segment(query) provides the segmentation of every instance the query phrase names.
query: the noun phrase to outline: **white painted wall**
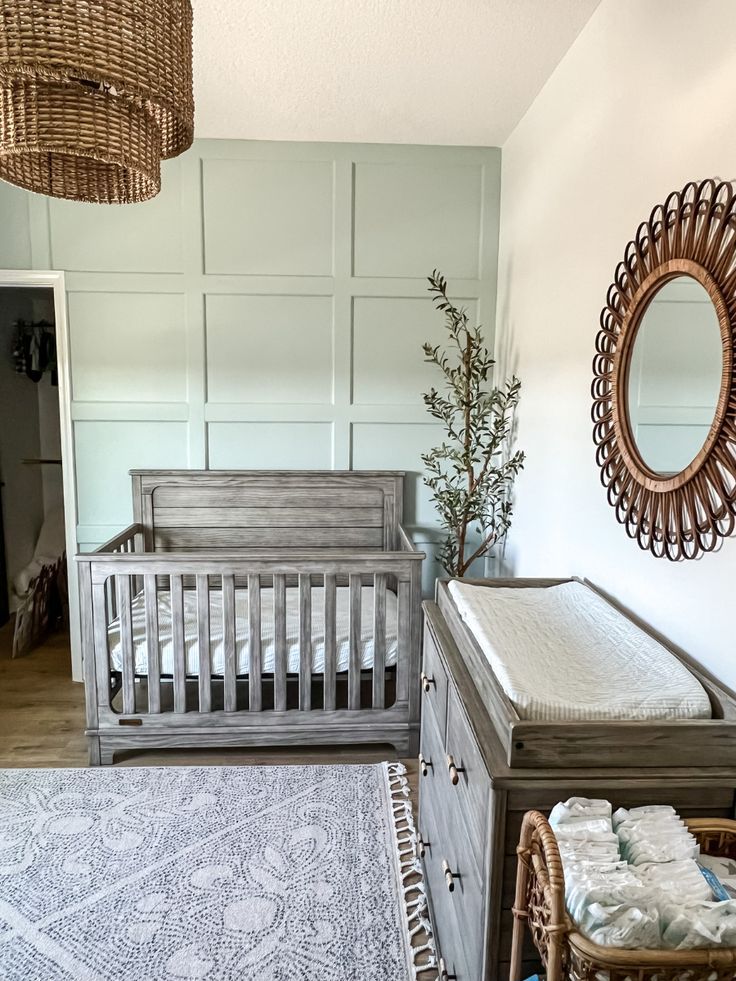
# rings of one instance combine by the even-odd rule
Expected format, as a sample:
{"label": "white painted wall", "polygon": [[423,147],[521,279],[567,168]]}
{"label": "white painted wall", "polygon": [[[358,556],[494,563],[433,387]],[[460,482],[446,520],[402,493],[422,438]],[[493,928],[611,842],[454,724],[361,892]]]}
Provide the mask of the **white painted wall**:
{"label": "white painted wall", "polygon": [[673,564],[641,552],[617,524],[599,481],[591,435],[590,404],[591,361],[598,319],[615,267],[638,224],[658,202],[689,179],[709,176],[736,177],[736,128],[732,125],[736,93],[736,5],[730,0],[705,0],[697,5],[681,0],[604,0],[503,148],[501,234],[496,350],[505,368],[517,370],[523,383],[518,440],[529,458],[517,488],[516,516],[507,554],[516,575],[577,573],[591,578],[699,659],[731,686],[736,686],[736,659],[733,655],[733,586],[736,569],[736,538],[700,561]]}

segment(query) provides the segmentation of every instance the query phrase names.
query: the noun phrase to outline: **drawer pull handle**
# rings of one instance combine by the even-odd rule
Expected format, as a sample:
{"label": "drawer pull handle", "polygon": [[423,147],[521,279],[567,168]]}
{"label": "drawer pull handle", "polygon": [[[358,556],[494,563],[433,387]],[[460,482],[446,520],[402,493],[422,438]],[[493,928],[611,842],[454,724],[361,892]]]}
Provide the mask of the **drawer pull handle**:
{"label": "drawer pull handle", "polygon": [[448,755],[447,760],[448,770],[451,783],[455,787],[459,781],[459,774],[465,772],[465,768],[457,766],[452,755]]}
{"label": "drawer pull handle", "polygon": [[436,684],[432,677],[427,676],[425,672],[421,672],[420,678],[423,689],[425,693],[429,693],[432,685]]}
{"label": "drawer pull handle", "polygon": [[444,958],[440,958],[439,965],[439,981],[457,981],[457,975],[449,973],[445,962]]}
{"label": "drawer pull handle", "polygon": [[418,836],[417,841],[417,853],[420,858],[424,858],[428,844],[423,840],[422,836]]}
{"label": "drawer pull handle", "polygon": [[453,874],[447,861],[443,859],[442,865],[442,869],[445,879],[447,887],[449,892],[454,892],[455,886],[455,878],[460,878],[455,874]]}
{"label": "drawer pull handle", "polygon": [[424,778],[428,775],[428,771],[433,765],[430,761],[426,760],[420,752],[418,759],[421,774]]}

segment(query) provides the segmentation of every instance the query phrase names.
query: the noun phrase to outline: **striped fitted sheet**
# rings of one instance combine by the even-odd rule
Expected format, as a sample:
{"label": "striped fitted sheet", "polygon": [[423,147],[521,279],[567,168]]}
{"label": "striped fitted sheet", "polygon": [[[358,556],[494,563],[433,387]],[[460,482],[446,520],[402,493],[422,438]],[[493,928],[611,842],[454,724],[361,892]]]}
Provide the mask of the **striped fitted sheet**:
{"label": "striped fitted sheet", "polygon": [[[261,660],[263,673],[273,673],[275,660],[275,635],[272,588],[263,588],[261,592]],[[199,671],[199,652],[197,622],[197,598],[195,590],[184,590],[186,674],[195,677]],[[299,589],[286,588],[286,632],[288,673],[298,673],[300,662],[299,629]],[[349,587],[338,587],[336,591],[336,650],[337,672],[347,671],[349,660]],[[162,674],[173,675],[174,658],[170,592],[161,592],[158,596],[159,643]],[[235,594],[237,675],[245,676],[249,672],[248,611],[248,590],[236,589]],[[211,675],[224,675],[224,646],[221,593],[212,590],[210,594],[210,629]],[[324,671],[325,640],[324,617],[324,588],[312,588],[312,666],[314,674]],[[142,676],[148,673],[145,606],[143,594],[137,594],[132,603],[135,673]],[[363,668],[372,668],[374,654],[373,631],[373,587],[362,587],[360,655]],[[394,592],[386,590],[386,620],[385,665],[396,665],[398,643],[397,601]],[[107,629],[112,670],[122,671],[122,651],[119,618],[115,618]]]}
{"label": "striped fitted sheet", "polygon": [[688,719],[712,717],[709,699],[701,684],[675,656],[584,584],[573,582],[545,588],[516,588],[475,586],[452,580],[448,587],[463,621],[471,630],[505,692],[522,719],[551,721]]}

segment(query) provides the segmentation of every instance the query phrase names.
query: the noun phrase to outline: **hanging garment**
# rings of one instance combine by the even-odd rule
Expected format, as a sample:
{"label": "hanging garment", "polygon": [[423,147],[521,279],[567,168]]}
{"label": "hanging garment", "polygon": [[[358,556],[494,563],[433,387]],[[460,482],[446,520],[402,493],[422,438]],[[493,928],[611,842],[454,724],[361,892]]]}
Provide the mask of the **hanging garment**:
{"label": "hanging garment", "polygon": [[56,341],[53,325],[45,321],[30,323],[20,320],[16,324],[16,331],[12,352],[14,369],[17,373],[24,374],[34,383],[38,383],[46,372],[50,372],[52,385],[58,385],[56,354]]}

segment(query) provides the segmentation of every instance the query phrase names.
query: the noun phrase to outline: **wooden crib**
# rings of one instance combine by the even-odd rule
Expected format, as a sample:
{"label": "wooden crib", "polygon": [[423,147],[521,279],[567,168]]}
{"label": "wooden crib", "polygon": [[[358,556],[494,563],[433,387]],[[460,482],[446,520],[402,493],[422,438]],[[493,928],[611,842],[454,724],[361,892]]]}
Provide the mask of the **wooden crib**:
{"label": "wooden crib", "polygon": [[421,554],[401,527],[403,474],[396,472],[241,471],[132,471],[135,523],[93,553],[78,555],[88,738],[91,764],[111,763],[116,750],[166,747],[287,746],[351,743],[391,743],[399,753],[413,755],[419,750]]}

